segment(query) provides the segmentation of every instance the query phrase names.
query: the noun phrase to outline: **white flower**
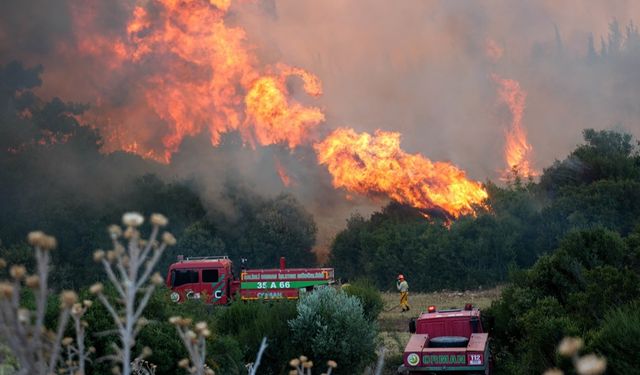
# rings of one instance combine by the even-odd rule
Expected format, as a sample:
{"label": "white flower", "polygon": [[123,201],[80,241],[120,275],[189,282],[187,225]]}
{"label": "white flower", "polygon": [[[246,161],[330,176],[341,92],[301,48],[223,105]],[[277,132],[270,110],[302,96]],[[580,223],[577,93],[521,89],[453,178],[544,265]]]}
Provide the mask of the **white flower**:
{"label": "white flower", "polygon": [[589,354],[580,358],[575,365],[578,374],[583,375],[598,375],[603,373],[606,369],[606,360],[593,354]]}
{"label": "white flower", "polygon": [[129,212],[124,214],[122,218],[123,224],[129,227],[137,227],[143,224],[144,220],[144,217],[140,214],[136,212]]}

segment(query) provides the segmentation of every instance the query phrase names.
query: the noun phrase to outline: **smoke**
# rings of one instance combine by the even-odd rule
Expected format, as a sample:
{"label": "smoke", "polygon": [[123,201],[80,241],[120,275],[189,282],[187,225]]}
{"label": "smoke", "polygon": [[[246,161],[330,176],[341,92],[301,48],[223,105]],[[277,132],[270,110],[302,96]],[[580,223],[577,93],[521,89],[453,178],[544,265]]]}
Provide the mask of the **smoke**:
{"label": "smoke", "polygon": [[[458,0],[389,2],[380,0],[360,1],[332,0],[305,2],[295,0],[235,1],[222,18],[227,29],[241,28],[245,35],[237,41],[244,47],[250,66],[261,74],[281,63],[315,74],[322,82],[322,97],[309,97],[302,81],[295,77],[280,82],[298,104],[323,110],[325,122],[313,126],[319,138],[344,125],[361,132],[390,131],[402,133],[402,148],[410,154],[419,153],[432,160],[451,161],[477,180],[496,179],[504,165],[505,127],[510,117],[498,103],[493,74],[516,80],[528,96],[522,120],[533,154],[532,165],[545,166],[562,157],[580,141],[582,128],[604,129],[614,126],[640,136],[639,117],[640,73],[636,68],[640,52],[634,34],[625,29],[631,20],[640,20],[640,3],[632,0],[514,2],[509,0],[476,2]],[[117,134],[118,124],[125,121],[127,138],[141,140],[119,148],[144,155],[166,140],[167,122],[146,100],[145,79],[151,76],[188,83],[212,79],[192,65],[180,65],[181,76],[168,76],[164,68],[175,63],[168,55],[141,55],[142,63],[131,63],[128,49],[112,41],[130,39],[128,27],[138,5],[151,5],[149,13],[139,21],[159,19],[161,9],[152,2],[118,1],[30,1],[0,3],[0,64],[17,58],[29,66],[43,65],[42,85],[36,90],[39,96],[89,104],[92,109],[82,120],[109,135]],[[292,150],[279,144],[253,145],[234,134],[220,133],[219,146],[213,149],[205,114],[184,112],[184,117],[200,121],[175,148],[167,175],[199,180],[205,196],[214,206],[225,207],[219,191],[232,174],[237,176],[258,191],[269,194],[290,190],[315,216],[326,243],[353,210],[366,214],[381,204],[359,196],[345,197],[346,193],[331,187],[331,175],[317,163],[315,152],[304,144]],[[173,98],[158,90],[155,102],[169,101]],[[289,187],[282,183],[282,172],[290,179]],[[192,102],[199,98],[188,91]],[[231,82],[226,88],[242,85]]]}

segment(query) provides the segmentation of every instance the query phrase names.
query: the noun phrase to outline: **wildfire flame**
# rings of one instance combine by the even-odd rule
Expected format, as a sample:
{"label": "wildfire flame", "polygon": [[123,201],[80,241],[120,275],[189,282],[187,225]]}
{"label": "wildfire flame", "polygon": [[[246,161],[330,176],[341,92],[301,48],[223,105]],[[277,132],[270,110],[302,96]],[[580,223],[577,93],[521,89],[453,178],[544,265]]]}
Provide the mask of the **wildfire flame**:
{"label": "wildfire flame", "polygon": [[499,85],[498,93],[500,101],[507,105],[512,115],[512,120],[509,128],[505,133],[505,137],[506,143],[504,152],[505,158],[508,168],[503,171],[502,178],[507,179],[515,173],[520,176],[525,177],[534,177],[540,174],[532,165],[531,161],[533,149],[527,140],[527,135],[522,123],[526,97],[526,93],[522,90],[518,81],[507,79],[503,79],[494,75],[494,79]]}
{"label": "wildfire flame", "polygon": [[333,185],[337,188],[344,188],[349,191],[364,194],[382,194],[400,203],[407,204],[425,211],[442,209],[450,216],[455,218],[467,214],[474,214],[476,205],[481,205],[488,194],[480,183],[468,179],[464,171],[447,162],[433,162],[419,154],[408,154],[400,148],[400,133],[394,132],[376,131],[374,135],[363,133],[359,134],[349,128],[337,128],[324,140],[315,145],[319,163],[326,165],[333,178]]}
{"label": "wildfire flame", "polygon": [[292,179],[291,178],[282,164],[278,158],[274,157],[274,161],[276,168],[277,173],[282,183],[285,187],[289,187],[292,183]]}
{"label": "wildfire flame", "polygon": [[[314,129],[326,119],[321,108],[304,105],[291,98],[288,81],[292,77],[301,80],[304,93],[315,98],[323,93],[320,78],[302,69],[281,63],[264,66],[260,64],[242,28],[228,26],[224,19],[231,6],[231,0],[152,0],[131,8],[129,20],[118,35],[108,35],[92,29],[96,17],[94,0],[72,4],[76,33],[75,44],[71,47],[106,71],[104,76],[114,76],[125,82],[127,93],[115,100],[112,92],[98,93],[96,103],[82,119],[99,127],[104,139],[104,152],[122,150],[167,163],[178,149],[185,137],[207,132],[214,146],[219,144],[222,134],[232,131],[238,131],[245,142],[255,145],[283,144],[290,148],[314,144],[317,140]],[[319,163],[327,166],[333,177],[333,185],[353,192],[370,195],[380,194],[425,211],[441,210],[450,218],[474,213],[474,206],[480,204],[488,196],[481,184],[467,178],[464,171],[449,163],[431,161],[420,155],[410,155],[400,149],[400,133],[377,131],[374,136],[357,133],[348,129],[337,129],[325,140],[315,143]],[[293,182],[277,159],[276,169],[284,185],[288,186]],[[92,87],[109,86],[110,82],[105,79]]]}
{"label": "wildfire flame", "polygon": [[[113,109],[107,101],[100,101],[86,117],[98,125],[105,138],[105,151],[126,150],[167,163],[185,137],[208,131],[212,144],[217,145],[223,133],[238,130],[246,142],[264,145],[284,143],[293,148],[301,144],[308,136],[310,129],[324,120],[324,115],[319,108],[306,107],[290,98],[285,84],[286,78],[293,75],[301,78],[307,93],[315,97],[322,93],[320,80],[302,69],[281,64],[261,68],[246,39],[244,29],[226,26],[224,18],[230,6],[230,0],[152,0],[147,6],[153,10],[153,18],[146,7],[136,6],[126,27],[126,38],[111,40],[104,36],[83,31],[90,28],[92,14],[80,5],[75,8],[76,19],[75,26],[79,29],[77,47],[81,54],[92,56],[112,70],[136,69],[142,72],[138,82],[132,82],[130,96],[137,99]],[[148,122],[148,116],[140,115],[142,106],[146,107],[147,114],[153,114],[163,123],[151,131],[141,130],[140,118],[134,123],[132,119],[139,117]]]}

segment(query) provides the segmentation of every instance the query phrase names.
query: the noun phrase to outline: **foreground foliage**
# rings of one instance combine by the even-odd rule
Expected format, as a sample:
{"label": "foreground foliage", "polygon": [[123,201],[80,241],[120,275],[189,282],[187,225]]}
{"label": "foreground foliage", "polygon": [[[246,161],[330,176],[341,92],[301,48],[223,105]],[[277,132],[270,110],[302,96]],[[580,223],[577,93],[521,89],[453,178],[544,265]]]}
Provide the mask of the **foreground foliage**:
{"label": "foreground foliage", "polygon": [[[488,313],[493,319],[492,333],[499,367],[507,374],[525,370],[529,374],[541,373],[545,368],[564,365],[556,356],[555,345],[565,336],[576,336],[585,337],[589,346],[597,352],[605,355],[611,364],[611,374],[625,374],[629,372],[617,370],[629,363],[626,352],[639,345],[631,342],[636,338],[627,335],[637,329],[631,327],[637,319],[637,313],[628,308],[619,311],[616,307],[630,302],[635,307],[640,299],[640,266],[637,248],[633,240],[640,232],[623,239],[617,233],[602,229],[571,232],[562,242],[560,247],[555,253],[543,257],[529,270],[514,275],[513,284],[504,290],[501,299],[492,306]],[[614,350],[628,344],[623,350]],[[622,329],[628,329],[628,333],[623,333]]]}
{"label": "foreground foliage", "polygon": [[365,319],[361,302],[355,297],[349,296],[345,293],[332,288],[321,288],[308,295],[303,296],[297,306],[298,316],[289,322],[293,334],[292,341],[300,351],[311,356],[316,363],[324,363],[331,359],[341,364],[340,368],[336,369],[336,373],[343,374],[349,374],[358,373],[375,358],[375,353],[377,330],[376,323]]}

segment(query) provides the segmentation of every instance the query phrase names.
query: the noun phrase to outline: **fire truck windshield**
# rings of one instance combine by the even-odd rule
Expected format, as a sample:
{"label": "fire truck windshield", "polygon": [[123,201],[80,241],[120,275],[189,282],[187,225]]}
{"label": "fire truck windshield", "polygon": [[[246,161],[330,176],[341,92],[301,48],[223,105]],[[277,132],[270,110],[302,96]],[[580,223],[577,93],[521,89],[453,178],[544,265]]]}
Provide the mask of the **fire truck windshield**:
{"label": "fire truck windshield", "polygon": [[198,283],[198,270],[189,270],[180,269],[176,270],[171,270],[171,286],[174,287],[180,286],[185,284]]}

